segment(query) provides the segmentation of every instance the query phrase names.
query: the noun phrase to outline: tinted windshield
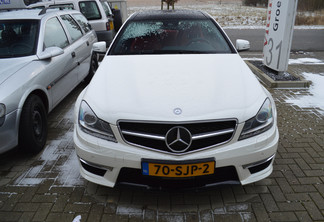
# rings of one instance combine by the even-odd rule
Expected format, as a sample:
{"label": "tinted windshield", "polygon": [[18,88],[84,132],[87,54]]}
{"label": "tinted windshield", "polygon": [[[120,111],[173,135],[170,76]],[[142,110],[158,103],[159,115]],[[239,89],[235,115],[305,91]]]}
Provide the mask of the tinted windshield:
{"label": "tinted windshield", "polygon": [[36,20],[12,20],[8,21],[0,21],[0,58],[5,58],[27,56],[32,55],[36,53],[38,30],[39,22]]}
{"label": "tinted windshield", "polygon": [[196,20],[177,20],[155,21],[131,21],[122,31],[114,44],[110,53],[112,55],[143,54],[158,54],[205,53],[232,53],[231,48],[219,29],[217,27],[213,21],[207,19],[203,20]]}

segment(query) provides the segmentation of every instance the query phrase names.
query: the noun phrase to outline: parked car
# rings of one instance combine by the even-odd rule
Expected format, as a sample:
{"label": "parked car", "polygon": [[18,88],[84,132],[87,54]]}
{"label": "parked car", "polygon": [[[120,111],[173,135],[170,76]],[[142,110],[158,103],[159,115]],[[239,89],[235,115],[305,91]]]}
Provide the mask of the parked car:
{"label": "parked car", "polygon": [[[212,17],[203,11],[144,11],[133,14],[126,22],[117,35],[91,82],[80,94],[75,105],[74,143],[79,161],[81,175],[87,180],[113,188],[117,184],[129,184],[150,187],[206,187],[222,183],[238,183],[243,185],[263,179],[271,174],[278,143],[277,114],[274,101],[269,92],[261,85],[242,59],[222,29]],[[238,40],[237,49],[246,48],[249,42]]]}
{"label": "parked car", "polygon": [[96,34],[90,27],[85,17],[78,11],[43,10],[36,9],[32,10],[14,10],[7,12],[0,12],[0,128],[0,154],[19,145],[23,149],[29,152],[38,152],[43,148],[46,142],[47,130],[47,114],[76,86],[84,79],[92,76],[98,65],[97,56],[92,50],[92,46],[97,40]]}
{"label": "parked car", "polygon": [[113,39],[116,33],[114,26],[114,20],[112,11],[109,4],[107,0],[55,0],[51,1],[41,2],[29,5],[29,8],[59,7],[70,9],[74,9],[80,11],[88,20],[91,26],[96,32],[99,41],[105,41],[107,46],[109,46]]}

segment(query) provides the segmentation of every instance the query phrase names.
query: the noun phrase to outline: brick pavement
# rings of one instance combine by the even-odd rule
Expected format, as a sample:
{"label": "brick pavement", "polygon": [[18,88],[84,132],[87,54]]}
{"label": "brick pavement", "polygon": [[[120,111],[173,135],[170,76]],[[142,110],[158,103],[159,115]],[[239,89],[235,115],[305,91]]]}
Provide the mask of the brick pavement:
{"label": "brick pavement", "polygon": [[[324,111],[319,108],[302,108],[285,102],[290,98],[299,98],[303,96],[311,96],[311,89],[271,89],[278,108],[278,123],[280,134],[279,148],[274,165],[274,170],[271,176],[259,182],[247,186],[232,185],[222,186],[203,191],[185,191],[181,192],[151,191],[132,188],[119,188],[113,189],[97,185],[86,181],[79,174],[72,139],[72,108],[76,97],[85,85],[80,85],[49,115],[49,137],[45,151],[35,156],[26,156],[15,150],[0,156],[0,221],[70,221],[81,215],[81,221],[128,221],[132,222],[143,221],[151,222],[156,221],[184,221],[188,222],[197,221],[324,221]],[[299,69],[303,72],[320,73],[324,74],[324,65],[293,65],[295,69]],[[314,53],[309,56],[324,60],[324,53]],[[305,55],[292,55],[296,57],[305,57]],[[256,55],[244,54],[251,57]]]}

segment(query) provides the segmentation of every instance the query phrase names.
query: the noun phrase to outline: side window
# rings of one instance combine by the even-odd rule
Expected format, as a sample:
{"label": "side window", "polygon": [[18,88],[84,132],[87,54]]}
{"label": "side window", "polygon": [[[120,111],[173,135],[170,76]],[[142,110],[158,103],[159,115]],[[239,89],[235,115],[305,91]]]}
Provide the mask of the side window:
{"label": "side window", "polygon": [[107,2],[103,1],[101,1],[101,3],[105,12],[105,13],[108,18],[111,14],[112,16],[112,12]]}
{"label": "side window", "polygon": [[68,4],[59,4],[51,5],[50,8],[60,8],[62,10],[72,10],[74,9],[74,5],[71,3],[72,4],[66,3]]}
{"label": "side window", "polygon": [[64,30],[57,18],[56,17],[48,20],[45,27],[44,46],[45,48],[55,46],[62,48],[62,49],[69,45],[68,39]]}
{"label": "side window", "polygon": [[89,32],[91,29],[91,27],[88,22],[86,18],[81,14],[73,14],[73,16],[81,26],[85,32]]}
{"label": "side window", "polygon": [[61,17],[70,34],[72,42],[73,42],[83,36],[82,31],[80,27],[70,15],[62,15]]}
{"label": "side window", "polygon": [[88,20],[101,19],[101,15],[97,4],[95,1],[86,1],[84,2],[80,2],[79,5],[81,13],[85,16]]}

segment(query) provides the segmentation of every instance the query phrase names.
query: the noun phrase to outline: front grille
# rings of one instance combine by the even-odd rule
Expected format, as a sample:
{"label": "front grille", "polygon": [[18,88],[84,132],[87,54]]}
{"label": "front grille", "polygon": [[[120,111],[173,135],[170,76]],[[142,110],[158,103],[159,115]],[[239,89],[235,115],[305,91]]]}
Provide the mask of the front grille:
{"label": "front grille", "polygon": [[[133,145],[165,152],[174,153],[184,153],[191,152],[207,148],[221,145],[230,141],[235,133],[236,125],[236,120],[234,119],[218,121],[198,122],[142,122],[128,121],[119,121],[118,124],[121,135],[126,143]],[[172,143],[173,140],[177,140],[179,138],[179,142]],[[172,138],[168,140],[167,138]]]}

